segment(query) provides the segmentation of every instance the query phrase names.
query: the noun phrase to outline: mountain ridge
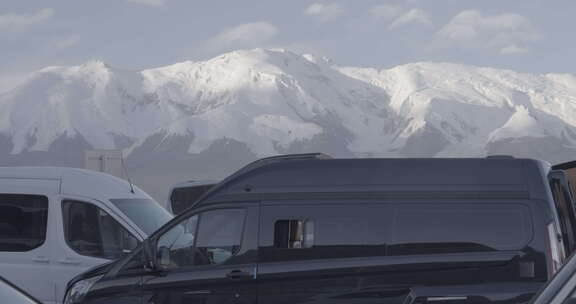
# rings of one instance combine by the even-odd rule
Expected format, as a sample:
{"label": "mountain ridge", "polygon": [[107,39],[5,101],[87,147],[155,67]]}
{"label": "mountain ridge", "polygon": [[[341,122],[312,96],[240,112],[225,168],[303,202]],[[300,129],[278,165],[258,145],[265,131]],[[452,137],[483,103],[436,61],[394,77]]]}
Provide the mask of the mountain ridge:
{"label": "mountain ridge", "polygon": [[490,154],[506,154],[543,159],[552,162],[573,160],[576,153],[576,76],[568,74],[533,74],[450,63],[417,62],[386,69],[343,67],[325,58],[297,54],[286,50],[253,49],[230,52],[205,61],[186,61],[162,67],[134,71],[119,69],[97,60],[70,67],[47,67],[31,74],[24,83],[0,96],[0,161],[1,165],[50,164],[82,166],[84,149],[123,149],[134,171],[150,169],[142,175],[164,171],[168,174],[178,171],[178,178],[189,179],[192,175],[218,179],[249,160],[281,153],[325,152],[338,157],[480,157]]}

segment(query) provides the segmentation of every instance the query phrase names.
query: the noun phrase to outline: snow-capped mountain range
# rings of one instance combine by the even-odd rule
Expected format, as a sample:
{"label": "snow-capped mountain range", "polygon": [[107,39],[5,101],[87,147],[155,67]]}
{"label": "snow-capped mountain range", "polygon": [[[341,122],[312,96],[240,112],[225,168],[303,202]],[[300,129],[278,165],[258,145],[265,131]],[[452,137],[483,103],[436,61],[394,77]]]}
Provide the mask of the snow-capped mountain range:
{"label": "snow-capped mountain range", "polygon": [[129,160],[143,160],[148,164],[157,164],[159,160],[178,162],[196,163],[208,170],[221,166],[236,167],[251,159],[274,154],[319,151],[339,156],[376,157],[457,157],[508,154],[540,158],[554,162],[576,159],[576,79],[575,75],[553,74],[538,75],[448,63],[415,63],[384,70],[338,66],[327,59],[280,50],[255,49],[228,53],[207,61],[178,63],[169,66],[139,71],[120,70],[97,60],[70,67],[49,67],[31,74],[23,84],[0,96],[0,163],[58,164],[69,162],[79,166],[85,149],[124,149]]}

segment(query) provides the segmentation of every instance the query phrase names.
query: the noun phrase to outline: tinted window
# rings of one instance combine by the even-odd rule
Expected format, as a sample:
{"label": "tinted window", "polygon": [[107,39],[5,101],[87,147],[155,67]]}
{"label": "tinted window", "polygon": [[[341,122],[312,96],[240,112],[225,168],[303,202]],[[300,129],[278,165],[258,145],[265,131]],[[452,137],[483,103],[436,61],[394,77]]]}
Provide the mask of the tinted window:
{"label": "tinted window", "polygon": [[173,216],[156,202],[149,199],[110,199],[110,201],[132,220],[140,229],[148,235],[150,235],[155,231],[173,218]]}
{"label": "tinted window", "polygon": [[175,268],[206,265],[222,264],[227,262],[238,253],[241,246],[242,233],[244,229],[245,211],[242,209],[219,209],[205,212],[191,217],[182,221],[180,224],[172,228],[159,238],[157,246],[158,251],[169,249],[169,260],[165,264],[169,265],[168,268]]}
{"label": "tinted window", "polygon": [[301,248],[311,248],[314,244],[315,231],[314,230],[314,220],[279,220],[275,222],[274,231],[274,248],[296,249]]}
{"label": "tinted window", "polygon": [[295,204],[291,206],[263,206],[263,220],[261,230],[261,249],[263,261],[273,261],[336,258],[375,256],[384,256],[386,252],[386,241],[391,225],[390,207],[380,204],[356,204],[347,206],[340,204],[324,204],[320,205],[310,204],[303,205]]}
{"label": "tinted window", "polygon": [[28,251],[38,247],[44,243],[46,236],[48,212],[48,200],[45,196],[25,195],[0,194],[0,251],[18,251],[16,252]]}
{"label": "tinted window", "polygon": [[196,200],[214,185],[206,185],[204,186],[197,186],[182,188],[175,188],[172,193],[170,198],[172,209],[175,214],[179,214],[192,205]]}
{"label": "tinted window", "polygon": [[70,247],[78,253],[83,255],[109,259],[116,259],[129,252],[137,246],[138,240],[133,236],[120,224],[105,211],[92,204],[76,201],[63,201],[63,210],[65,237]]}
{"label": "tinted window", "polygon": [[244,223],[245,213],[243,209],[231,209],[229,210],[217,210],[206,212],[201,215],[198,230],[196,245],[195,265],[219,264],[223,263],[239,252]]}
{"label": "tinted window", "polygon": [[196,237],[196,232],[198,224],[198,215],[195,215],[183,220],[178,224],[165,233],[158,239],[157,246],[157,252],[164,250],[169,250],[169,261],[162,261],[163,266],[171,269],[176,268],[194,266],[194,244]]}
{"label": "tinted window", "polygon": [[423,254],[491,251],[500,250],[520,250],[527,245],[532,236],[532,229],[528,208],[521,205],[505,204],[407,204],[397,206],[395,214],[393,231],[388,250],[390,255]]}

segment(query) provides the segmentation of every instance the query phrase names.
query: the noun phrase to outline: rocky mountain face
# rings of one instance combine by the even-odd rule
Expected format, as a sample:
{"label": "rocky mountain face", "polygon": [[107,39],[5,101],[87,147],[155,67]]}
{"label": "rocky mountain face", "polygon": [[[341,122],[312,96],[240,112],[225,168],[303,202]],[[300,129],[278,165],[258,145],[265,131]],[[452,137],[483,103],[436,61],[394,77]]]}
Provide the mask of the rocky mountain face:
{"label": "rocky mountain face", "polygon": [[23,84],[0,96],[0,165],[62,165],[83,167],[85,149],[122,149],[127,157],[126,161],[138,184],[161,199],[169,184],[189,179],[220,178],[254,158],[278,154],[320,151],[339,157],[476,157],[491,154],[509,154],[521,157],[533,157],[556,162],[576,159],[576,76],[556,74],[534,75],[502,70],[445,63],[415,63],[384,70],[338,66],[327,59],[280,50],[255,49],[228,53],[207,61],[178,63],[170,66],[138,71],[126,71],[95,61],[72,67],[49,67],[33,73]]}

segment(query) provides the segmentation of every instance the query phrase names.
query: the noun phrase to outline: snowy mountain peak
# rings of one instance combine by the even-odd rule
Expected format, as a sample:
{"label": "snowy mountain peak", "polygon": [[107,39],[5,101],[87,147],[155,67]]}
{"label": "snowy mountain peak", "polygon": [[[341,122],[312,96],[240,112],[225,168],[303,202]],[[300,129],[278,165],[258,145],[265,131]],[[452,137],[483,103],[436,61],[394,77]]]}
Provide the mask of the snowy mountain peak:
{"label": "snowy mountain peak", "polygon": [[531,114],[529,109],[525,106],[521,105],[515,107],[515,111],[504,125],[490,134],[489,139],[493,142],[501,140],[518,138],[521,137],[545,137],[550,136],[539,122],[535,116]]}
{"label": "snowy mountain peak", "polygon": [[389,156],[393,157],[454,156],[476,156],[502,152],[524,155],[527,145],[550,146],[553,142],[554,148],[539,150],[531,156],[550,160],[571,159],[576,146],[576,78],[572,75],[549,74],[536,75],[449,63],[420,62],[387,69],[340,67],[328,59],[279,49],[255,49],[230,52],[206,61],[186,61],[168,66],[136,71],[120,70],[97,60],[71,67],[49,67],[32,74],[24,84],[0,97],[0,142],[6,142],[0,153],[23,155],[36,151],[48,153],[66,141],[79,150],[88,148],[123,149],[132,155],[146,155],[168,153],[183,155],[204,155],[225,144],[237,153],[250,153],[255,156],[297,152],[322,151],[342,156]]}

